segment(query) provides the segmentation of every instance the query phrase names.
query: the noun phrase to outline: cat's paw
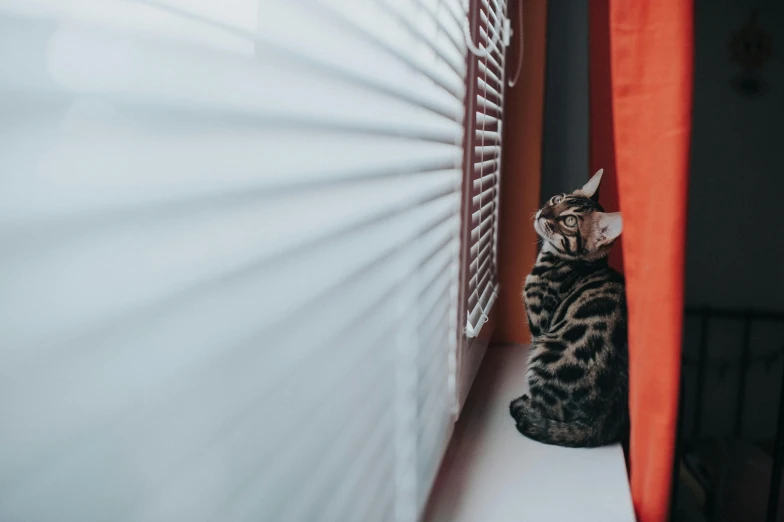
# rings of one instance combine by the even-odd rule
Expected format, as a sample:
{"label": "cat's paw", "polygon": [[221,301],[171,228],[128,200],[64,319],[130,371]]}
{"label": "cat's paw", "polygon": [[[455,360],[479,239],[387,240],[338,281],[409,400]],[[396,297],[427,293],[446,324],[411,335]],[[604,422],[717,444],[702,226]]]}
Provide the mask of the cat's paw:
{"label": "cat's paw", "polygon": [[520,416],[520,413],[523,409],[525,405],[529,400],[529,395],[525,394],[520,397],[516,399],[511,402],[509,407],[511,416],[516,419]]}

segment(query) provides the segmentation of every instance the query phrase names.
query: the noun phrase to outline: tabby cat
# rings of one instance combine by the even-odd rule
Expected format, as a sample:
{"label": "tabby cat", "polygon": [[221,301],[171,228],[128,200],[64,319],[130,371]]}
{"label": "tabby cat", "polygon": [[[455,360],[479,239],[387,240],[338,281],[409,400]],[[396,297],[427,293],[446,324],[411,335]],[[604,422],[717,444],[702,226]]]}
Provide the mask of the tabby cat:
{"label": "tabby cat", "polygon": [[590,447],[610,444],[622,439],[628,429],[628,385],[627,320],[624,281],[622,276],[608,266],[607,256],[614,241],[621,233],[622,221],[619,213],[606,213],[593,198],[603,175],[600,169],[584,187],[570,194],[553,196],[535,215],[534,228],[544,242],[532,272],[526,279],[523,293],[529,325],[533,338],[526,377],[530,392],[511,402],[510,411],[519,431],[525,436],[544,443],[573,447]]}

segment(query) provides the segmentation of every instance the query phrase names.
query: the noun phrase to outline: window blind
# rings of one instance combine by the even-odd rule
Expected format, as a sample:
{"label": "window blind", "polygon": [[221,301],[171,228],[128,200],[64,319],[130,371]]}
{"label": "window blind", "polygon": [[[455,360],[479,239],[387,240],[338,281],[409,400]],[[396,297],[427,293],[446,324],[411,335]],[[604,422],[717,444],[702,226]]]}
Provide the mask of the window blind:
{"label": "window blind", "polygon": [[501,0],[477,0],[470,14],[474,24],[473,33],[480,49],[487,49],[484,55],[472,56],[469,88],[473,89],[469,102],[471,130],[469,134],[469,151],[472,151],[470,177],[470,222],[468,238],[467,279],[467,312],[466,335],[469,339],[476,337],[488,318],[488,314],[496,299],[498,287],[497,264],[498,202],[501,172],[501,139],[503,115],[503,99],[505,83],[505,39],[496,33],[505,29],[506,3]]}
{"label": "window blind", "polygon": [[0,0],[0,289],[0,419],[0,521],[68,521],[415,521],[421,512],[452,428],[455,382],[466,57],[463,35],[467,6],[463,0],[159,0]]}

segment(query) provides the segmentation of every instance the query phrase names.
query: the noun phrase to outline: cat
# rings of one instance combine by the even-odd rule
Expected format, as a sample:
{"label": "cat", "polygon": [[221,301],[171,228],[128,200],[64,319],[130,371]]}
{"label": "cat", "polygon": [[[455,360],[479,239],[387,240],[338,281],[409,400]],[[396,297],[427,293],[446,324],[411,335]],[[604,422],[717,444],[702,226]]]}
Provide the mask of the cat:
{"label": "cat", "polygon": [[532,272],[526,279],[523,294],[532,339],[526,376],[530,392],[511,402],[510,411],[518,430],[527,437],[544,443],[570,447],[596,447],[623,441],[628,431],[628,369],[626,300],[624,278],[607,264],[607,254],[623,228],[620,213],[608,213],[593,199],[604,171],[599,170],[582,188],[570,194],[553,196],[535,215],[534,227],[543,244]]}

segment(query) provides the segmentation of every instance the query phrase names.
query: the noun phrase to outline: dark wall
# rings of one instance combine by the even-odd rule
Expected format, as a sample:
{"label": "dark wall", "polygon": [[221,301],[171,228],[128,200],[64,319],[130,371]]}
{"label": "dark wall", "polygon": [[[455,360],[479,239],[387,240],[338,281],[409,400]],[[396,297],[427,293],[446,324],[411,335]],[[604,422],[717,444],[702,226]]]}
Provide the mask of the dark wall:
{"label": "dark wall", "polygon": [[[686,293],[687,305],[784,310],[784,140],[784,1],[697,0],[695,4],[695,64],[693,122],[687,240]],[[708,357],[711,362],[706,378],[702,423],[705,433],[712,435],[729,435],[732,431],[740,372],[739,361],[743,335],[743,323],[739,320],[716,320],[711,323],[708,339]],[[783,357],[767,358],[784,347],[784,325],[754,324],[751,336],[752,363],[748,372],[743,436],[755,440],[770,438],[774,435]],[[768,93],[756,99],[743,98],[733,87],[732,78],[742,69],[731,61],[728,46],[733,34],[748,22],[753,7],[759,8],[758,24],[772,36],[773,55],[758,74],[768,83]],[[693,420],[696,368],[688,365],[684,370],[686,397],[685,419],[688,432]],[[690,318],[685,325],[684,353],[691,359],[696,358],[700,322]]]}
{"label": "dark wall", "polygon": [[[698,0],[695,5],[695,65],[692,158],[689,197],[686,299],[689,304],[784,309],[784,152],[784,1]],[[732,88],[731,79],[741,70],[729,57],[728,44],[733,34],[749,20],[751,9],[755,4],[759,6],[759,23],[773,38],[773,56],[762,68],[760,75],[768,84],[768,94],[756,99],[745,99]]]}
{"label": "dark wall", "polygon": [[556,193],[569,192],[582,186],[588,178],[589,146],[589,63],[588,30],[588,1],[570,1],[548,2],[544,127],[542,165],[541,197],[542,203]]}

